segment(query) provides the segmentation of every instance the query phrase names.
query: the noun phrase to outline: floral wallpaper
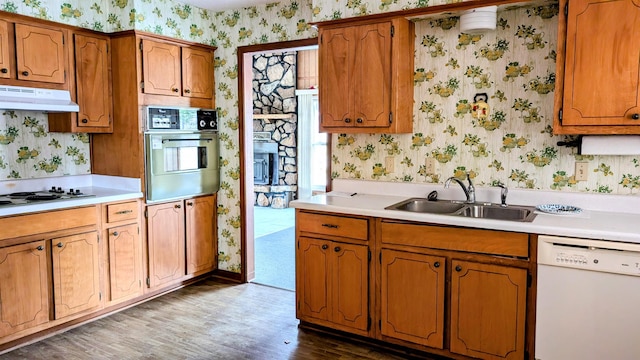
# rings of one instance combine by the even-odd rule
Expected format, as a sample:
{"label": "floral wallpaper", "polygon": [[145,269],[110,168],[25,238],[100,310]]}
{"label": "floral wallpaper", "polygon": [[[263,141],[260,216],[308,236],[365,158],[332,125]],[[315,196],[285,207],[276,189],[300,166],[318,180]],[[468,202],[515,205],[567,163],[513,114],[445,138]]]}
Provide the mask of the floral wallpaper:
{"label": "floral wallpaper", "polygon": [[[460,176],[468,170],[479,184],[489,185],[499,181],[513,187],[566,191],[594,192],[637,195],[640,191],[640,158],[629,156],[578,156],[572,148],[558,147],[555,143],[568,137],[551,136],[557,19],[557,6],[543,6],[510,10],[499,13],[498,29],[481,35],[459,34],[458,18],[422,20],[416,23],[414,132],[410,134],[388,135],[333,135],[332,177],[390,181],[441,183],[449,176]],[[171,0],[103,0],[91,1],[69,0],[0,0],[0,9],[106,32],[120,31],[132,28],[217,46],[215,55],[216,105],[220,110],[222,172],[221,189],[218,195],[220,269],[239,272],[241,260],[240,249],[239,136],[237,67],[236,50],[239,46],[317,37],[309,22],[320,21],[456,2],[452,0],[290,0],[254,7],[218,12],[207,11]],[[5,168],[0,167],[0,175],[16,171],[23,177],[45,176],[44,168],[58,156],[58,171],[67,174],[89,172],[88,165],[75,163],[74,159],[88,158],[88,149],[76,135],[46,133],[46,114],[17,113],[0,119],[0,153]],[[575,161],[588,162],[589,181],[576,182],[573,177]],[[386,157],[393,157],[394,173],[384,168]],[[485,114],[473,117],[474,98],[477,106]],[[435,163],[434,171],[427,171],[426,158]],[[46,135],[37,137],[38,125]],[[13,137],[10,145],[3,144]]]}
{"label": "floral wallpaper", "polygon": [[29,111],[5,111],[0,112],[0,179],[17,179],[86,174],[90,172],[89,135],[83,134],[49,133],[47,115],[41,112]]}

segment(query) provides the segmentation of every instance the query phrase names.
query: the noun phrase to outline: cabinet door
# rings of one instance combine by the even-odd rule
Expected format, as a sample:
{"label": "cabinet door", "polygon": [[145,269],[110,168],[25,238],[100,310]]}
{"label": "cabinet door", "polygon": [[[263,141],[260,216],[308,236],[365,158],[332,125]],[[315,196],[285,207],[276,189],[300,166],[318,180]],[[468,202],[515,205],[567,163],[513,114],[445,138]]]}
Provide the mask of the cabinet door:
{"label": "cabinet door", "polygon": [[144,84],[143,93],[150,94],[177,96],[181,96],[181,67],[180,46],[144,39],[142,40],[143,56],[142,54],[143,69],[143,78]]}
{"label": "cabinet door", "polygon": [[122,300],[142,294],[142,252],[138,224],[131,224],[108,229],[109,277],[110,301]]}
{"label": "cabinet door", "polygon": [[0,338],[15,332],[45,323],[49,320],[49,293],[48,288],[47,253],[45,249],[45,241],[38,241],[30,243],[2,248],[0,248]]}
{"label": "cabinet door", "polygon": [[186,256],[187,264],[187,274],[200,274],[215,269],[216,265],[217,243],[217,232],[215,208],[215,196],[207,196],[187,200],[185,201],[186,229],[187,252]]}
{"label": "cabinet door", "polygon": [[364,245],[355,245],[335,242],[331,244],[331,279],[330,283],[331,305],[331,321],[338,324],[366,331],[368,326],[368,247]]}
{"label": "cabinet door", "polygon": [[443,348],[444,321],[445,281],[445,259],[441,257],[383,249],[382,253],[381,276],[381,331],[382,335],[400,339],[435,348]]}
{"label": "cabinet door", "polygon": [[451,318],[450,351],[472,357],[477,357],[485,359],[524,359],[526,302],[527,288],[527,271],[523,269],[453,260],[452,264],[451,287]]}
{"label": "cabinet door", "polygon": [[52,260],[55,318],[59,319],[99,305],[100,298],[99,283],[99,251],[96,231],[81,234],[52,239]]}
{"label": "cabinet door", "polygon": [[8,35],[9,25],[6,21],[0,20],[0,78],[11,78],[10,54],[9,33]]}
{"label": "cabinet door", "polygon": [[149,286],[154,287],[180,279],[185,275],[185,247],[184,212],[182,201],[168,203],[150,206],[147,207],[148,213],[147,225],[148,227],[148,246]]}
{"label": "cabinet door", "polygon": [[109,75],[109,56],[107,52],[107,40],[103,38],[94,37],[75,34],[75,60],[76,72],[77,100],[79,107],[78,120],[77,127],[110,127],[111,105],[109,87],[110,80]]}
{"label": "cabinet door", "polygon": [[354,66],[351,89],[355,97],[352,112],[355,119],[355,126],[372,127],[389,127],[391,101],[391,22],[383,22],[383,23],[359,26],[355,40],[356,48]]}
{"label": "cabinet door", "polygon": [[331,241],[300,237],[298,243],[296,264],[297,284],[298,317],[309,317],[324,320],[329,320],[329,262]]}
{"label": "cabinet door", "polygon": [[632,34],[640,34],[640,4],[630,0],[614,0],[610,1],[594,0],[572,0],[569,5],[569,11],[567,17],[567,32],[562,125],[640,125],[640,37]]}
{"label": "cabinet door", "polygon": [[53,83],[64,83],[65,79],[64,36],[62,30],[53,30],[30,25],[16,24],[15,29],[16,45],[17,73],[18,79],[23,80],[35,81]]}
{"label": "cabinet door", "polygon": [[323,30],[320,35],[321,43],[319,49],[319,77],[320,95],[319,99],[320,105],[321,123],[323,127],[344,127],[353,126],[355,122],[349,108],[353,102],[354,95],[350,88],[355,71],[355,27],[345,27],[343,28]]}
{"label": "cabinet door", "polygon": [[182,50],[182,87],[183,91],[182,95],[186,97],[191,97],[211,99],[213,97],[214,79],[213,52],[199,49],[184,47]]}

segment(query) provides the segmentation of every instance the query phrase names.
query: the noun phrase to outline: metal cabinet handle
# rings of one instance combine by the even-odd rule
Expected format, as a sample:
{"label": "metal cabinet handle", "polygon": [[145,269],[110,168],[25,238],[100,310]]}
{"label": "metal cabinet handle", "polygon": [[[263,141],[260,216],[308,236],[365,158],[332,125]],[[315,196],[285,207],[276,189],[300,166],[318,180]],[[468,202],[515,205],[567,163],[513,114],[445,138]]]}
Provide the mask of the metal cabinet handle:
{"label": "metal cabinet handle", "polygon": [[120,215],[125,214],[131,213],[134,211],[132,210],[124,210],[120,211],[116,211],[118,212],[114,213]]}
{"label": "metal cabinet handle", "polygon": [[634,114],[632,114],[631,118],[634,120],[639,120],[640,118],[640,114],[636,113]]}
{"label": "metal cabinet handle", "polygon": [[325,250],[328,248],[328,245],[324,244],[323,246],[322,244],[322,249]]}
{"label": "metal cabinet handle", "polygon": [[120,234],[116,231],[114,231],[113,234],[113,236],[117,236],[116,237]]}
{"label": "metal cabinet handle", "polygon": [[179,89],[177,88],[172,88],[172,91],[177,93],[178,91],[179,93]]}
{"label": "metal cabinet handle", "polygon": [[62,248],[63,247],[63,243],[61,242],[60,242],[56,245],[58,248]]}
{"label": "metal cabinet handle", "polygon": [[188,202],[187,203],[188,206],[193,206],[193,202],[190,201]]}
{"label": "metal cabinet handle", "polygon": [[356,122],[360,124],[363,123],[363,119],[361,118],[357,118]]}
{"label": "metal cabinet handle", "polygon": [[180,204],[176,204],[175,206],[174,204],[174,208],[179,209],[181,208],[181,205]]}
{"label": "metal cabinet handle", "polygon": [[185,91],[184,92],[188,94],[192,92],[191,91],[190,89],[185,89]]}
{"label": "metal cabinet handle", "polygon": [[88,119],[84,118],[86,119],[82,119],[81,122],[85,124],[88,123]]}
{"label": "metal cabinet handle", "polygon": [[440,266],[440,262],[435,262],[434,265],[435,268],[439,268]]}
{"label": "metal cabinet handle", "polygon": [[340,252],[341,250],[342,249],[338,246],[337,245],[334,249],[334,252]]}
{"label": "metal cabinet handle", "polygon": [[4,74],[8,73],[8,69],[6,68],[2,68],[1,70],[0,68],[0,72]]}
{"label": "metal cabinet handle", "polygon": [[336,229],[340,227],[338,225],[330,224],[322,224],[321,226],[329,228],[333,228]]}
{"label": "metal cabinet handle", "polygon": [[41,245],[36,248],[39,252],[40,251],[44,250],[44,246]]}
{"label": "metal cabinet handle", "polygon": [[24,76],[29,76],[29,72],[27,71],[23,71],[22,74]]}
{"label": "metal cabinet handle", "polygon": [[458,265],[455,267],[455,271],[460,272],[462,269],[462,267]]}
{"label": "metal cabinet handle", "polygon": [[351,121],[351,119],[349,118],[345,118],[344,121],[346,123],[350,123]]}

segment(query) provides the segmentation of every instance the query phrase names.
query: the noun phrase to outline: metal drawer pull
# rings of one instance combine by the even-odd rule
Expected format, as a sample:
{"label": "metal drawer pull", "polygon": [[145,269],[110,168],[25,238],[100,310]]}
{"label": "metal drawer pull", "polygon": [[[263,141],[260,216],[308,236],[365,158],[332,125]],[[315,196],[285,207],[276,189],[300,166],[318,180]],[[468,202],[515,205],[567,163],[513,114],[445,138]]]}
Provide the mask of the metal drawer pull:
{"label": "metal drawer pull", "polygon": [[338,225],[330,224],[322,224],[323,227],[332,228],[336,229],[340,227]]}
{"label": "metal drawer pull", "polygon": [[88,119],[84,118],[86,119],[82,119],[81,122],[85,124],[88,123]]}
{"label": "metal drawer pull", "polygon": [[61,242],[59,242],[56,246],[60,248],[62,248],[63,247],[63,243]]}
{"label": "metal drawer pull", "polygon": [[123,210],[121,211],[117,211],[115,214],[121,215],[131,213],[134,211],[132,210]]}
{"label": "metal drawer pull", "polygon": [[357,118],[356,122],[360,124],[363,123],[363,119],[361,118]]}
{"label": "metal drawer pull", "polygon": [[27,71],[23,71],[22,74],[24,76],[29,76],[29,72]]}
{"label": "metal drawer pull", "polygon": [[36,248],[39,252],[40,251],[45,250],[43,249],[45,248],[41,245]]}
{"label": "metal drawer pull", "polygon": [[328,245],[324,244],[323,246],[322,244],[322,249],[325,250],[328,248]]}
{"label": "metal drawer pull", "polygon": [[340,252],[341,250],[341,248],[337,246],[334,248],[335,253],[336,252]]}
{"label": "metal drawer pull", "polygon": [[440,266],[440,262],[435,262],[434,265],[435,268],[439,268]]}
{"label": "metal drawer pull", "polygon": [[634,120],[639,120],[640,118],[640,114],[636,113],[634,114],[632,114],[631,118]]}
{"label": "metal drawer pull", "polygon": [[181,207],[181,205],[177,204],[173,206],[175,207],[173,208],[180,209]]}
{"label": "metal drawer pull", "polygon": [[4,74],[8,73],[8,69],[6,68],[2,68],[1,70],[0,68],[0,72]]}
{"label": "metal drawer pull", "polygon": [[114,231],[113,234],[113,236],[117,236],[116,237],[120,234],[116,231]]}
{"label": "metal drawer pull", "polygon": [[351,119],[349,118],[345,118],[344,121],[346,123],[350,123],[351,121]]}
{"label": "metal drawer pull", "polygon": [[458,265],[455,267],[456,272],[457,271],[458,272],[462,271],[462,267]]}

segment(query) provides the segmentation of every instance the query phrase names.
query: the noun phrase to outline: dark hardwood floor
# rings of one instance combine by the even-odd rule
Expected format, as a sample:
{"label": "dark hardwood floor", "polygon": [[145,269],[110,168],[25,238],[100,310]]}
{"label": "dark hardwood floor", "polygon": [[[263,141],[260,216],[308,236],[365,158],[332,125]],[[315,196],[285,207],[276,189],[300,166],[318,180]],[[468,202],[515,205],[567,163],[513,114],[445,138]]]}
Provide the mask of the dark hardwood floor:
{"label": "dark hardwood floor", "polygon": [[17,359],[60,359],[71,360],[82,359],[307,359],[406,359],[399,354],[309,330],[299,329],[295,314],[295,292],[254,284],[229,284],[209,279],[134,307],[18,349],[0,356],[0,360]]}

